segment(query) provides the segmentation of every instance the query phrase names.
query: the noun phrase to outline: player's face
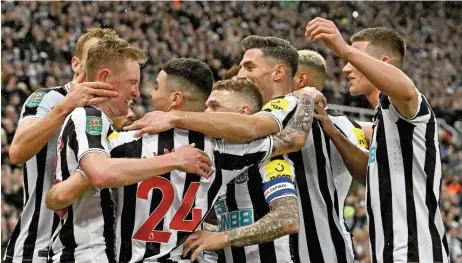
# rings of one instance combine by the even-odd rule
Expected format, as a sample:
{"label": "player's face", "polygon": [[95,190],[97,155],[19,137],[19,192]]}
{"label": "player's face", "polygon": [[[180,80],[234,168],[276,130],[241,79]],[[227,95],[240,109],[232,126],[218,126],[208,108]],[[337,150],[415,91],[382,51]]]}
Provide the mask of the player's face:
{"label": "player's face", "polygon": [[140,96],[139,88],[140,76],[140,66],[136,60],[127,60],[121,67],[112,73],[111,72],[106,80],[107,83],[111,84],[118,93],[118,97],[111,99],[111,104],[115,112],[114,113],[115,117],[124,116],[128,114],[132,100]]}
{"label": "player's face", "polygon": [[156,78],[156,83],[151,92],[152,105],[153,105],[156,110],[161,111],[165,111],[170,107],[171,103],[170,99],[170,94],[167,83],[167,75],[162,69],[158,75],[157,80]]}
{"label": "player's face", "polygon": [[250,106],[244,103],[235,92],[224,90],[216,90],[212,91],[205,104],[206,112],[236,112],[240,113],[243,107]]}
{"label": "player's face", "polygon": [[241,68],[237,76],[238,79],[246,79],[255,85],[259,89],[262,94],[264,94],[265,89],[272,87],[273,79],[273,75],[275,68],[268,60],[264,55],[263,50],[254,48],[256,49],[250,49],[245,52],[242,61],[240,62]]}
{"label": "player's face", "polygon": [[[113,125],[114,129],[118,131],[122,131],[124,129],[122,128],[131,124],[135,121],[135,115],[131,107],[130,107],[128,111],[128,114],[122,117],[117,117],[113,119]],[[131,106],[134,103],[130,103]]]}
{"label": "player's face", "polygon": [[[360,72],[349,63],[344,66],[343,71],[348,79],[348,87],[351,95],[355,96],[362,95],[368,95],[374,90],[374,86],[370,83],[368,79],[364,77],[362,73]],[[366,50],[369,42],[363,41],[357,41],[352,44],[352,47],[364,52],[367,53]]]}

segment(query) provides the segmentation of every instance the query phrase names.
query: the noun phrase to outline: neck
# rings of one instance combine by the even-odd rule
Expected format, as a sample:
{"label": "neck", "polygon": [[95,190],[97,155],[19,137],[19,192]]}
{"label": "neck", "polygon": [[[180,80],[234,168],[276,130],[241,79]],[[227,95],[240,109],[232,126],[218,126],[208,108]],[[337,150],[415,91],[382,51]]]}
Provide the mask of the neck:
{"label": "neck", "polygon": [[98,105],[95,105],[112,121],[113,121],[114,118],[119,117],[113,109],[106,103],[102,103]]}
{"label": "neck", "polygon": [[366,97],[370,104],[375,108],[376,108],[379,103],[380,91],[378,89],[374,89],[374,91],[366,95]]}
{"label": "neck", "polygon": [[267,93],[263,95],[263,103],[265,104],[277,97],[284,96],[291,93],[292,91],[292,84],[276,83],[274,83],[271,89],[269,89]]}

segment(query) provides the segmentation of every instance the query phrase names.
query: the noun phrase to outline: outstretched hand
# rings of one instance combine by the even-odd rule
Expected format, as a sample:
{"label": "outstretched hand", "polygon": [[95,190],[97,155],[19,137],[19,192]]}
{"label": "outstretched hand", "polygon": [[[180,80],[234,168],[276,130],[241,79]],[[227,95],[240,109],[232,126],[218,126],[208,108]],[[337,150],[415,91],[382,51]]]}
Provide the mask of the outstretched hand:
{"label": "outstretched hand", "polygon": [[[170,154],[175,157],[176,162],[178,167],[177,169],[188,173],[200,175],[201,177],[208,178],[213,171],[212,167],[212,163],[210,159],[207,154],[203,151],[199,149],[195,148],[195,144],[194,143],[188,146],[182,146]],[[164,150],[164,153],[170,153],[166,150]]]}
{"label": "outstretched hand", "polygon": [[128,126],[124,127],[124,130],[138,130],[134,136],[139,137],[144,134],[155,134],[169,130],[174,128],[173,121],[173,117],[171,113],[167,112],[157,111],[147,113],[140,119]]}
{"label": "outstretched hand", "polygon": [[216,232],[200,231],[196,231],[189,236],[186,240],[184,244],[183,253],[183,257],[187,255],[192,250],[191,262],[193,262],[201,251],[208,250],[218,250],[223,248],[229,246],[229,242],[227,236],[224,232]]}

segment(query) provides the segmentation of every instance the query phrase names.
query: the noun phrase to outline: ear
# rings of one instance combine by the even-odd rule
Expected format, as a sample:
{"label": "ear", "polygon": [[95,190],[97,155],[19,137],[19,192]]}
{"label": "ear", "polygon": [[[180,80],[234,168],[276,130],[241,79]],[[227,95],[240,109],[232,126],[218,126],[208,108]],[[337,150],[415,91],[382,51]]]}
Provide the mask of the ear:
{"label": "ear", "polygon": [[97,81],[103,82],[107,82],[107,80],[110,74],[110,70],[106,68],[105,68],[101,70],[100,70],[97,76]]}
{"label": "ear", "polygon": [[249,105],[245,105],[241,107],[237,112],[237,113],[247,115],[252,115],[250,114],[251,110],[250,112],[250,107]]}
{"label": "ear", "polygon": [[386,62],[384,63],[392,64],[391,59],[391,58],[387,56],[383,56],[385,57],[382,57],[381,61]]}
{"label": "ear", "polygon": [[74,73],[74,74],[79,75],[80,67],[80,60],[75,56],[73,56],[71,61],[72,69]]}
{"label": "ear", "polygon": [[280,81],[284,78],[286,74],[287,68],[284,64],[278,64],[277,66],[276,64],[276,69],[275,74],[273,78],[274,81]]}
{"label": "ear", "polygon": [[172,93],[171,92],[170,98],[169,98],[171,102],[170,107],[171,108],[178,108],[182,105],[184,98],[184,96],[182,92],[180,91],[176,91]]}
{"label": "ear", "polygon": [[303,87],[307,86],[307,85],[309,81],[309,76],[307,72],[302,72],[301,74],[300,72],[299,83],[298,82],[299,86],[299,87]]}

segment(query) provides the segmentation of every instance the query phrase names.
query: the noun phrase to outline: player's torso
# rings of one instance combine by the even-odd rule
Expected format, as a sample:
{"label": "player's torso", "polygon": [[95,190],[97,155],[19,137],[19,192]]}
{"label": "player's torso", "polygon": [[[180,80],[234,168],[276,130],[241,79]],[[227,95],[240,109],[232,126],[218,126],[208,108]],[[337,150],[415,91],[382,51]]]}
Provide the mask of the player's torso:
{"label": "player's torso", "polygon": [[[263,189],[263,185],[258,170],[252,167],[226,185],[226,192],[223,192],[214,206],[218,221],[219,230],[220,232],[253,224],[267,214],[270,210],[268,205],[265,200]],[[225,257],[227,263],[247,262],[251,263],[270,262],[291,262],[292,258],[291,249],[291,240],[289,236],[284,236],[273,241],[258,245],[254,245],[243,247],[228,247],[224,249]]]}
{"label": "player's torso", "polygon": [[300,230],[298,234],[298,257],[305,262],[337,262],[352,261],[351,254],[347,245],[339,217],[339,211],[338,198],[332,168],[330,156],[332,156],[333,150],[330,142],[317,121],[313,121],[312,131],[309,135],[305,146],[298,152],[289,154],[290,159],[294,162],[300,213]]}
{"label": "player's torso", "polygon": [[[117,241],[116,248],[118,262],[136,262],[140,261],[151,262],[160,261],[168,259],[181,260],[182,243],[201,223],[216,198],[222,183],[215,181],[216,173],[212,174],[208,179],[176,170],[161,176],[153,177],[137,184],[118,188],[118,203],[116,215],[116,229]],[[190,144],[187,136],[173,136],[166,134],[172,130],[151,138],[153,143],[145,139],[142,143],[141,156],[147,158],[163,154],[165,149],[169,150]],[[204,149],[209,156],[213,156],[212,145],[210,141],[202,138],[202,142],[196,141],[196,147]]]}
{"label": "player's torso", "polygon": [[[57,139],[59,135],[59,129],[38,153],[26,162],[23,169],[24,205],[22,213],[9,242],[5,259],[10,260],[13,256],[14,260],[31,259],[35,262],[46,262],[51,236],[58,223],[58,219],[54,212],[46,208],[44,201],[47,193],[53,184],[55,172],[56,152]],[[21,118],[33,118],[38,115],[42,116],[37,112],[39,106],[49,111],[62,101],[67,92],[67,86],[57,87],[58,88],[42,89],[36,92],[28,98],[21,113]],[[46,108],[41,104],[46,103]]]}

